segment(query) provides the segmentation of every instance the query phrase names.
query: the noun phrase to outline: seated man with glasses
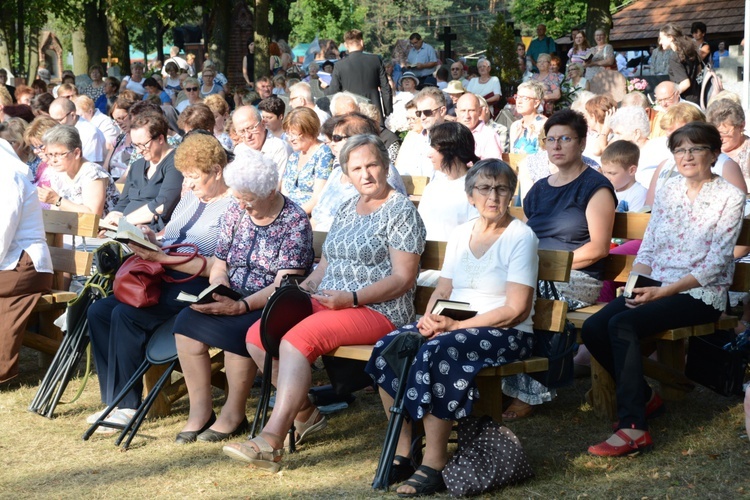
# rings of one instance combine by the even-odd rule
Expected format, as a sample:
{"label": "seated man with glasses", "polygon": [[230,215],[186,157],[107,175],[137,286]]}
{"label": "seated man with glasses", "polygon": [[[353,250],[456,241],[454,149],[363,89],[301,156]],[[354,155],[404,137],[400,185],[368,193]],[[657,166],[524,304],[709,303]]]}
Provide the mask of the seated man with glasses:
{"label": "seated man with glasses", "polygon": [[274,136],[268,135],[260,113],[254,106],[242,106],[237,108],[232,116],[232,120],[235,131],[240,141],[235,147],[235,154],[240,154],[245,147],[262,153],[273,161],[277,166],[281,178],[285,169],[289,155],[289,151],[285,142]]}
{"label": "seated man with glasses", "polygon": [[133,118],[130,128],[130,135],[132,146],[142,157],[134,162],[128,174],[126,183],[119,201],[112,212],[107,217],[104,222],[117,224],[120,217],[125,216],[130,223],[147,225],[156,233],[165,227],[180,199],[183,176],[174,166],[174,149],[167,143],[168,124],[164,116],[155,112],[147,111]]}
{"label": "seated man with glasses", "polygon": [[78,130],[83,146],[82,150],[83,156],[86,160],[102,165],[107,155],[107,140],[103,133],[92,124],[76,114],[76,107],[74,102],[70,99],[66,97],[59,97],[50,104],[49,113],[50,117],[58,122],[59,124],[73,126]]}
{"label": "seated man with glasses", "polygon": [[659,126],[660,119],[669,108],[679,103],[687,103],[699,109],[701,108],[696,104],[681,98],[678,85],[670,81],[664,81],[656,86],[654,93],[655,101],[657,105],[656,109],[659,113],[653,123],[653,129],[651,134],[651,138],[667,135],[665,131]]}

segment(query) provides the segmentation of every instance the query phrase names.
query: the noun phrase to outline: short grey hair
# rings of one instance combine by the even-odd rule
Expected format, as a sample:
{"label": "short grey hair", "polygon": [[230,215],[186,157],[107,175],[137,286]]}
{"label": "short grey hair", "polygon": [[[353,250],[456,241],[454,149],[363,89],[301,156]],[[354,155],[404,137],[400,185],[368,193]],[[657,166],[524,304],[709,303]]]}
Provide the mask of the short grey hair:
{"label": "short grey hair", "polygon": [[294,94],[304,99],[305,103],[313,104],[314,100],[312,94],[311,86],[305,82],[300,82],[293,85],[289,88],[289,95]]}
{"label": "short grey hair", "polygon": [[446,106],[446,99],[445,95],[442,90],[436,87],[425,87],[415,96],[413,100],[417,104],[427,97],[433,99],[438,106]]}
{"label": "short grey hair", "polygon": [[629,130],[640,130],[642,137],[647,138],[650,134],[651,130],[650,123],[647,113],[642,107],[636,106],[625,106],[617,110],[613,116],[611,122],[611,128],[614,129],[621,126]]}
{"label": "short grey hair", "polygon": [[225,167],[223,174],[226,184],[232,189],[241,193],[251,193],[260,198],[267,198],[277,189],[279,181],[278,167],[272,160],[261,153],[244,147],[241,152],[237,153],[234,160]]}
{"label": "short grey hair", "polygon": [[513,169],[506,163],[498,159],[487,158],[478,162],[467,172],[465,180],[465,191],[468,196],[472,194],[478,178],[482,176],[489,178],[496,179],[503,176],[508,182],[511,196],[515,193],[518,181],[517,176]]}
{"label": "short grey hair", "polygon": [[379,137],[371,134],[358,134],[347,139],[339,155],[340,164],[343,172],[348,175],[348,171],[349,157],[352,151],[364,146],[369,147],[376,153],[380,161],[380,165],[388,172],[389,165],[390,161],[388,153],[384,143]]}
{"label": "short grey hair", "polygon": [[82,143],[79,132],[74,126],[62,125],[56,125],[48,130],[42,137],[42,142],[44,146],[57,145],[61,145],[70,150],[77,149],[82,149]]}
{"label": "short grey hair", "polygon": [[545,92],[545,88],[543,84],[537,81],[533,80],[528,80],[530,81],[524,82],[519,85],[517,90],[526,89],[531,90],[535,95],[538,100],[543,100]]}
{"label": "short grey hair", "polygon": [[733,127],[744,127],[745,123],[745,114],[741,104],[739,104],[729,99],[720,99],[713,102],[708,106],[706,115],[708,122],[718,127],[726,122]]}
{"label": "short grey hair", "polygon": [[332,111],[332,115],[337,115],[338,106],[348,101],[353,103],[359,109],[360,105],[364,103],[368,103],[370,100],[363,97],[348,91],[343,91],[337,93],[330,97],[330,110]]}

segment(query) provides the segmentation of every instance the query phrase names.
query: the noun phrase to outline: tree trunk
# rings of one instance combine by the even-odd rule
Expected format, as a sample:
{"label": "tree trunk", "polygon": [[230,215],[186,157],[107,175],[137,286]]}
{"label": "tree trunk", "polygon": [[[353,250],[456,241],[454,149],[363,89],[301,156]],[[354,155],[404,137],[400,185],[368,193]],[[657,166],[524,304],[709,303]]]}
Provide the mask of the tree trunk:
{"label": "tree trunk", "polygon": [[39,66],[39,30],[33,27],[29,27],[29,39],[28,48],[29,54],[28,69],[27,86],[33,81]]}
{"label": "tree trunk", "polygon": [[609,32],[612,27],[612,18],[610,12],[610,0],[589,0],[587,9],[586,30],[586,35],[589,40],[594,40],[594,32],[598,29],[602,28]]}
{"label": "tree trunk", "polygon": [[155,37],[157,60],[163,64],[165,60],[163,51],[164,41],[164,33],[166,29],[163,23],[159,17],[155,15]]}
{"label": "tree trunk", "polygon": [[6,38],[4,34],[0,32],[0,68],[12,69],[10,57],[10,48],[6,42]]}
{"label": "tree trunk", "polygon": [[270,8],[273,10],[273,14],[274,21],[271,30],[272,35],[277,38],[281,38],[289,42],[289,36],[292,30],[292,25],[289,19],[290,2],[286,0],[271,0]]}
{"label": "tree trunk", "polygon": [[18,42],[18,58],[16,62],[16,71],[22,77],[25,73],[25,37],[24,33],[25,23],[25,9],[24,0],[17,0],[17,28],[18,32],[16,34]]}
{"label": "tree trunk", "polygon": [[84,5],[84,28],[85,36],[84,41],[86,45],[87,53],[87,61],[86,68],[81,72],[77,68],[73,71],[77,74],[87,74],[90,66],[94,64],[102,64],[104,59],[108,57],[108,48],[109,42],[107,28],[106,2],[97,0],[89,0]]}
{"label": "tree trunk", "polygon": [[[72,33],[73,70],[76,75],[85,74],[87,73],[89,58],[86,43],[86,37],[82,27]],[[65,64],[65,58],[63,54],[63,64]]]}
{"label": "tree trunk", "polygon": [[216,0],[211,25],[210,43],[208,48],[208,52],[218,72],[226,72],[225,63],[228,57],[227,49],[230,42],[230,33],[232,25],[232,18],[233,4],[232,0]]}
{"label": "tree trunk", "polygon": [[254,17],[255,27],[255,33],[254,37],[255,45],[254,55],[255,63],[255,73],[254,82],[261,78],[270,74],[270,68],[269,64],[270,56],[269,48],[270,42],[270,29],[268,20],[269,8],[269,0],[255,0],[255,13]]}
{"label": "tree trunk", "polygon": [[116,16],[108,15],[108,19],[109,37],[112,57],[117,60],[112,62],[112,66],[119,66],[123,75],[128,73],[130,68],[129,47],[129,36],[127,26],[119,20]]}

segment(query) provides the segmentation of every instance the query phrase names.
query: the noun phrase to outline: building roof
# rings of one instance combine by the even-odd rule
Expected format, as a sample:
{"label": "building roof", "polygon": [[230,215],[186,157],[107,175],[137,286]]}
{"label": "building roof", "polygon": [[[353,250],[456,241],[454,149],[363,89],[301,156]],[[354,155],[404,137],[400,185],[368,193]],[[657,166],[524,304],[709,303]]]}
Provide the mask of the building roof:
{"label": "building roof", "polygon": [[707,39],[743,37],[744,31],[744,0],[637,0],[613,15],[613,26],[609,39],[615,48],[643,47],[656,42],[660,28],[667,24],[674,24],[681,28],[686,35],[690,35],[690,25],[696,21],[703,21],[707,27]]}

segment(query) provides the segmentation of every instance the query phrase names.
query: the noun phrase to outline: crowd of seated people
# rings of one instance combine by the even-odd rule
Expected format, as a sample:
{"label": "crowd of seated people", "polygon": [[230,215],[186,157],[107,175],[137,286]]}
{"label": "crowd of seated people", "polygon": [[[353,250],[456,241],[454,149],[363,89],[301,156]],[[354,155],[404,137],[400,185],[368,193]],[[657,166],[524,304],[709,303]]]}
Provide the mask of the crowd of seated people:
{"label": "crowd of seated people", "polygon": [[[690,102],[680,102],[680,81],[661,84],[655,109],[639,91],[627,95],[619,104],[611,95],[592,95],[582,74],[607,72],[611,47],[599,30],[595,49],[577,35],[567,78],[580,87],[571,108],[553,112],[564,76],[549,69],[559,58],[537,53],[538,72],[516,88],[507,124],[494,107],[505,97],[487,59],[480,60],[478,76],[468,79],[458,66],[444,90],[430,83],[430,75],[399,70],[392,115],[382,117],[379,105],[347,91],[325,97],[316,73],[308,83],[287,84],[303,74],[288,75],[277,91],[267,76],[251,83],[255,89],[235,102],[225,78],[210,61],[193,76],[174,61],[164,67],[169,76],[145,75],[143,64],[134,63],[118,89],[98,65],[90,67],[91,84],[79,89],[70,82],[29,99],[30,121],[12,117],[0,124],[0,155],[13,159],[14,175],[4,174],[22,199],[12,213],[28,213],[3,242],[0,274],[23,266],[35,284],[24,296],[28,305],[46,288],[49,269],[38,208],[96,214],[115,226],[123,216],[156,244],[195,243],[208,262],[200,276],[186,284],[164,283],[159,305],[138,310],[109,296],[88,309],[91,337],[103,406],[109,405],[142,361],[145,342],[162,323],[175,316],[174,335],[191,406],[175,442],[220,442],[247,435],[246,403],[255,378],[267,355],[260,340],[260,315],[267,300],[286,274],[306,276],[299,286],[310,292],[314,313],[286,334],[271,378],[278,392],[272,417],[256,438],[223,446],[224,454],[269,470],[279,469],[289,428],[296,427],[295,442],[302,443],[329,424],[307,397],[314,360],[341,345],[375,344],[367,370],[378,386],[386,412],[393,403],[395,373],[382,360],[382,352],[399,333],[410,330],[427,338],[409,378],[408,416],[425,424],[426,448],[420,464],[412,463],[410,426],[403,426],[390,479],[403,497],[440,492],[451,422],[469,415],[477,396],[475,376],[482,368],[523,359],[532,354],[534,297],[563,297],[571,310],[614,299],[584,324],[577,365],[593,356],[617,382],[618,419],[615,435],[588,450],[597,456],[621,456],[652,447],[647,418],[661,407],[661,397],[643,380],[639,339],[662,329],[715,320],[724,308],[750,176],[744,110],[728,93],[718,96],[704,113]],[[663,281],[665,287],[636,289],[633,299],[603,292],[603,260],[610,252],[637,253],[636,269]],[[556,392],[523,374],[503,379],[503,392],[512,399],[502,416],[507,422],[532,416],[536,406],[553,400]],[[643,242],[611,251],[614,212],[645,209],[653,214]],[[552,289],[536,280],[538,249],[566,250],[574,253],[570,281]],[[16,376],[18,342],[26,319],[20,314],[0,343],[0,382]],[[226,400],[218,416],[213,407],[210,348],[223,349],[227,381]],[[197,292],[220,282],[244,296],[238,302],[219,295],[214,303],[188,306],[175,298],[179,291]],[[178,265],[168,253],[135,247],[138,257],[161,263],[171,277],[185,277],[200,271],[198,261]],[[419,260],[428,239],[448,242],[443,270],[420,276]],[[430,313],[436,299],[468,301],[480,314],[463,322]],[[105,420],[123,424],[131,419],[142,398],[138,384]],[[413,310],[418,275],[420,285],[431,281],[436,288],[425,311]],[[410,200],[402,176],[430,178],[420,198]],[[314,267],[313,230],[328,232],[319,264]],[[684,230],[683,246],[668,244],[675,224]],[[683,45],[672,29],[663,32],[676,49]],[[523,206],[524,221],[509,215],[513,204]],[[12,310],[0,286],[0,312]],[[509,152],[514,157],[513,168],[500,159]],[[301,70],[277,56],[289,72]],[[494,354],[471,359],[481,348]]]}

